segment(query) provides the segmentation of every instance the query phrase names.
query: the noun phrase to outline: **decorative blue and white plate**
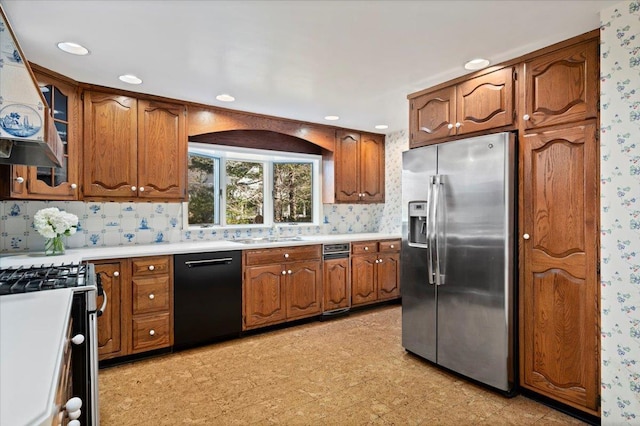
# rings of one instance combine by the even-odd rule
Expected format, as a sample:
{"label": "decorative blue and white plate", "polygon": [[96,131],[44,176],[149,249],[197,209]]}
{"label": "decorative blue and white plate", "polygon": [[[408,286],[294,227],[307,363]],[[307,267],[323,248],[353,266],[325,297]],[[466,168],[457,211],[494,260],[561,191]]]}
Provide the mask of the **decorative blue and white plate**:
{"label": "decorative blue and white plate", "polygon": [[36,134],[42,128],[42,119],[37,111],[29,106],[21,104],[10,104],[0,110],[0,127],[9,134],[16,137],[27,138]]}

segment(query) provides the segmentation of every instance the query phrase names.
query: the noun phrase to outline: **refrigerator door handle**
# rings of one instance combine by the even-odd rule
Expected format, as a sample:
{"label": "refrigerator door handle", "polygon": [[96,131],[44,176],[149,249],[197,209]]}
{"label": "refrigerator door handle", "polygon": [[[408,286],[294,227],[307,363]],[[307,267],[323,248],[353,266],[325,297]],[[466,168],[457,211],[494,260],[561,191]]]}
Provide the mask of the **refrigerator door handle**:
{"label": "refrigerator door handle", "polygon": [[433,228],[433,243],[432,245],[434,253],[434,266],[435,284],[439,286],[444,284],[444,277],[441,273],[441,261],[442,259],[440,251],[440,246],[441,220],[439,212],[440,208],[441,194],[442,192],[441,187],[444,183],[444,176],[440,175],[436,175],[434,178],[434,189]]}
{"label": "refrigerator door handle", "polygon": [[426,231],[428,251],[427,252],[427,262],[428,282],[432,285],[436,284],[434,273],[433,234],[435,223],[433,220],[433,211],[434,199],[433,195],[434,189],[435,176],[430,176],[429,179],[427,202],[428,202],[426,223],[428,224]]}

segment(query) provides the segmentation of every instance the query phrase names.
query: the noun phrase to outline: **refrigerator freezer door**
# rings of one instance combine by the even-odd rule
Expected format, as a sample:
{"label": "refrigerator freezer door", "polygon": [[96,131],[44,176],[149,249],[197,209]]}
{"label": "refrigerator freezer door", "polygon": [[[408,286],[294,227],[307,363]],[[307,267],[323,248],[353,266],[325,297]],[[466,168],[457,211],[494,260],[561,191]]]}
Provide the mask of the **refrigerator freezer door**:
{"label": "refrigerator freezer door", "polygon": [[435,285],[429,285],[427,260],[429,248],[409,247],[408,234],[409,213],[408,206],[410,201],[425,201],[429,200],[430,177],[436,174],[437,160],[437,148],[432,146],[410,150],[403,153],[402,190],[402,229],[403,241],[401,255],[402,330],[402,343],[404,348],[431,361],[436,362],[436,296]]}
{"label": "refrigerator freezer door", "polygon": [[443,219],[439,221],[440,250],[439,257],[444,259],[441,272],[445,278],[437,288],[438,310],[438,337],[437,360],[438,364],[496,388],[507,391],[511,388],[512,361],[509,356],[512,343],[509,336],[512,290],[510,249],[513,229],[512,152],[510,134],[502,133],[438,145],[438,174],[443,177],[440,187]]}

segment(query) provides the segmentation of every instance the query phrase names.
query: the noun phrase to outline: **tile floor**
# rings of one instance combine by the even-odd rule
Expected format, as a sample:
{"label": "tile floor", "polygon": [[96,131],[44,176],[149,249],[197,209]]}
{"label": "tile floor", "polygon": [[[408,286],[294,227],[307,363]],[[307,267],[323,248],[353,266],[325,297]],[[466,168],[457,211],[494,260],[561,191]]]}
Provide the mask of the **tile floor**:
{"label": "tile floor", "polygon": [[508,399],[442,371],[405,352],[401,345],[401,307],[393,305],[360,312],[325,322],[315,322],[100,370],[100,413],[102,426],[191,424],[210,425],[477,425],[542,425],[583,424],[577,420],[521,396]]}

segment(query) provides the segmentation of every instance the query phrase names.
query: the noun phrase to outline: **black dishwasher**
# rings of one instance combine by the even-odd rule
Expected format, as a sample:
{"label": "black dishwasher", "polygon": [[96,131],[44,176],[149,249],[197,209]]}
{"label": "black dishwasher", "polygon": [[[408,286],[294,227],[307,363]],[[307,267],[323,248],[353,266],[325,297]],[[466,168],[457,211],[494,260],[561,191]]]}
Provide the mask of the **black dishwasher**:
{"label": "black dishwasher", "polygon": [[239,335],[242,328],[242,278],[241,251],[227,251],[174,255],[174,348],[178,349],[196,346],[222,339]]}

